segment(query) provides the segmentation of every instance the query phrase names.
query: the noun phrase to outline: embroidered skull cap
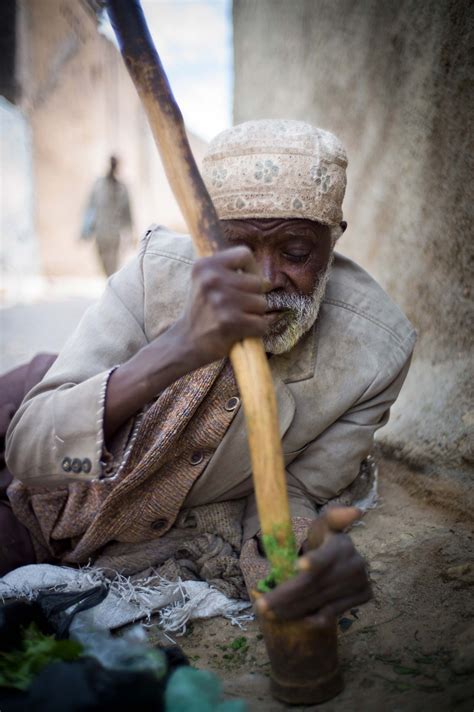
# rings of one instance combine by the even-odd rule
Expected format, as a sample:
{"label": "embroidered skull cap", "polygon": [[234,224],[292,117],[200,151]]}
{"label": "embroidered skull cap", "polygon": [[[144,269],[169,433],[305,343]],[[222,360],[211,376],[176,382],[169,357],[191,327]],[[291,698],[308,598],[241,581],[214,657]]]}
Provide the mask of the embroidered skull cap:
{"label": "embroidered skull cap", "polygon": [[202,175],[220,219],[271,218],[303,218],[321,222],[334,228],[342,219],[342,206],[346,185],[347,156],[342,143],[331,133],[301,121],[269,119],[246,122],[219,133],[210,143],[203,161]]}

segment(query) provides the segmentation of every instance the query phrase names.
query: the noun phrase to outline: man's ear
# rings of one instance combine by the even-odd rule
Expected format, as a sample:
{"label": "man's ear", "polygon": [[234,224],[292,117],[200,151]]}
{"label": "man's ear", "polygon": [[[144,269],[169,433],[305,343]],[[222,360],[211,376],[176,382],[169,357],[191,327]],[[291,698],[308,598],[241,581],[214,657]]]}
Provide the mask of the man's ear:
{"label": "man's ear", "polygon": [[343,234],[345,231],[347,227],[347,222],[343,220],[337,225],[331,228],[332,243],[333,247],[337,241]]}

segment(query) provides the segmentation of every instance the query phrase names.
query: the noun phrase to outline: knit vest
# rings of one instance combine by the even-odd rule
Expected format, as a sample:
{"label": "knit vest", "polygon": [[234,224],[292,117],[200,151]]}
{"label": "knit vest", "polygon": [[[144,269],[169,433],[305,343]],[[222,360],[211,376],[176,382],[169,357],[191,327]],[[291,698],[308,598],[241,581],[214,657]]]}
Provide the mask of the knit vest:
{"label": "knit vest", "polygon": [[53,491],[31,493],[21,482],[13,483],[8,492],[14,513],[30,530],[39,562],[54,559],[67,563],[84,563],[93,559],[104,546],[113,541],[126,542],[148,541],[161,536],[172,526],[192,485],[204,470],[235,416],[235,399],[237,388],[230,363],[226,360],[217,362],[186,375],[168,387],[151,406],[143,417],[127,460],[117,475],[86,482],[74,482]]}

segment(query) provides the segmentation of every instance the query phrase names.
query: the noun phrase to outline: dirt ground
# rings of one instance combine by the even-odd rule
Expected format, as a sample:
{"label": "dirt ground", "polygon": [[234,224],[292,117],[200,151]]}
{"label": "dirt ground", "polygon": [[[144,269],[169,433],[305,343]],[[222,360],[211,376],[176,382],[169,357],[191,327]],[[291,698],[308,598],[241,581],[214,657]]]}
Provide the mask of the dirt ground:
{"label": "dirt ground", "polygon": [[[351,536],[368,561],[374,592],[374,600],[347,614],[339,632],[339,651],[345,682],[345,689],[336,699],[316,707],[323,712],[421,712],[472,711],[474,707],[474,549],[473,520],[469,515],[467,500],[452,501],[448,509],[425,503],[434,499],[427,494],[420,496],[420,486],[406,486],[418,473],[411,473],[398,463],[384,462],[381,467],[380,505],[366,515],[363,526],[356,527]],[[269,691],[269,664],[262,638],[255,621],[242,630],[222,619],[191,623],[186,634],[176,640],[197,668],[212,670],[222,679],[227,698],[246,699],[250,712],[276,712],[287,708],[271,698]],[[294,706],[295,710],[316,708]]]}

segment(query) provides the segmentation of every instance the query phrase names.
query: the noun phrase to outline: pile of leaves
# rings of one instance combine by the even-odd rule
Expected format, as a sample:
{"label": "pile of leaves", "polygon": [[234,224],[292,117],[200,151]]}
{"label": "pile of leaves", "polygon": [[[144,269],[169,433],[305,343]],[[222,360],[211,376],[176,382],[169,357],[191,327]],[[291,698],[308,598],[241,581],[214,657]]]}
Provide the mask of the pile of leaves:
{"label": "pile of leaves", "polygon": [[[22,630],[20,644],[7,652],[0,652],[0,688],[9,688],[16,695],[20,695],[22,709],[31,708],[45,710],[63,710],[65,697],[69,694],[69,688],[80,689],[83,698],[70,701],[72,710],[88,710],[115,709],[118,703],[131,706],[133,699],[139,709],[174,712],[192,709],[196,712],[245,712],[246,706],[243,700],[224,701],[221,682],[212,672],[190,668],[184,655],[167,649],[167,656],[161,650],[143,648],[143,652],[138,658],[131,655],[126,667],[120,670],[106,670],[75,640],[57,640],[54,636],[43,633],[36,623],[31,623]],[[18,697],[12,697],[4,690],[0,705],[9,704]],[[245,644],[244,637],[233,645],[237,650]],[[57,685],[55,698],[49,697],[52,684]],[[79,666],[71,668],[63,665],[79,660]],[[13,709],[21,709],[14,704]]]}
{"label": "pile of leaves", "polygon": [[23,691],[27,690],[36,675],[47,665],[53,662],[64,661],[72,661],[78,659],[83,654],[83,647],[80,643],[73,640],[56,640],[54,636],[43,634],[35,623],[31,623],[23,632],[21,644],[18,648],[9,652],[0,652],[0,686],[13,688]]}

